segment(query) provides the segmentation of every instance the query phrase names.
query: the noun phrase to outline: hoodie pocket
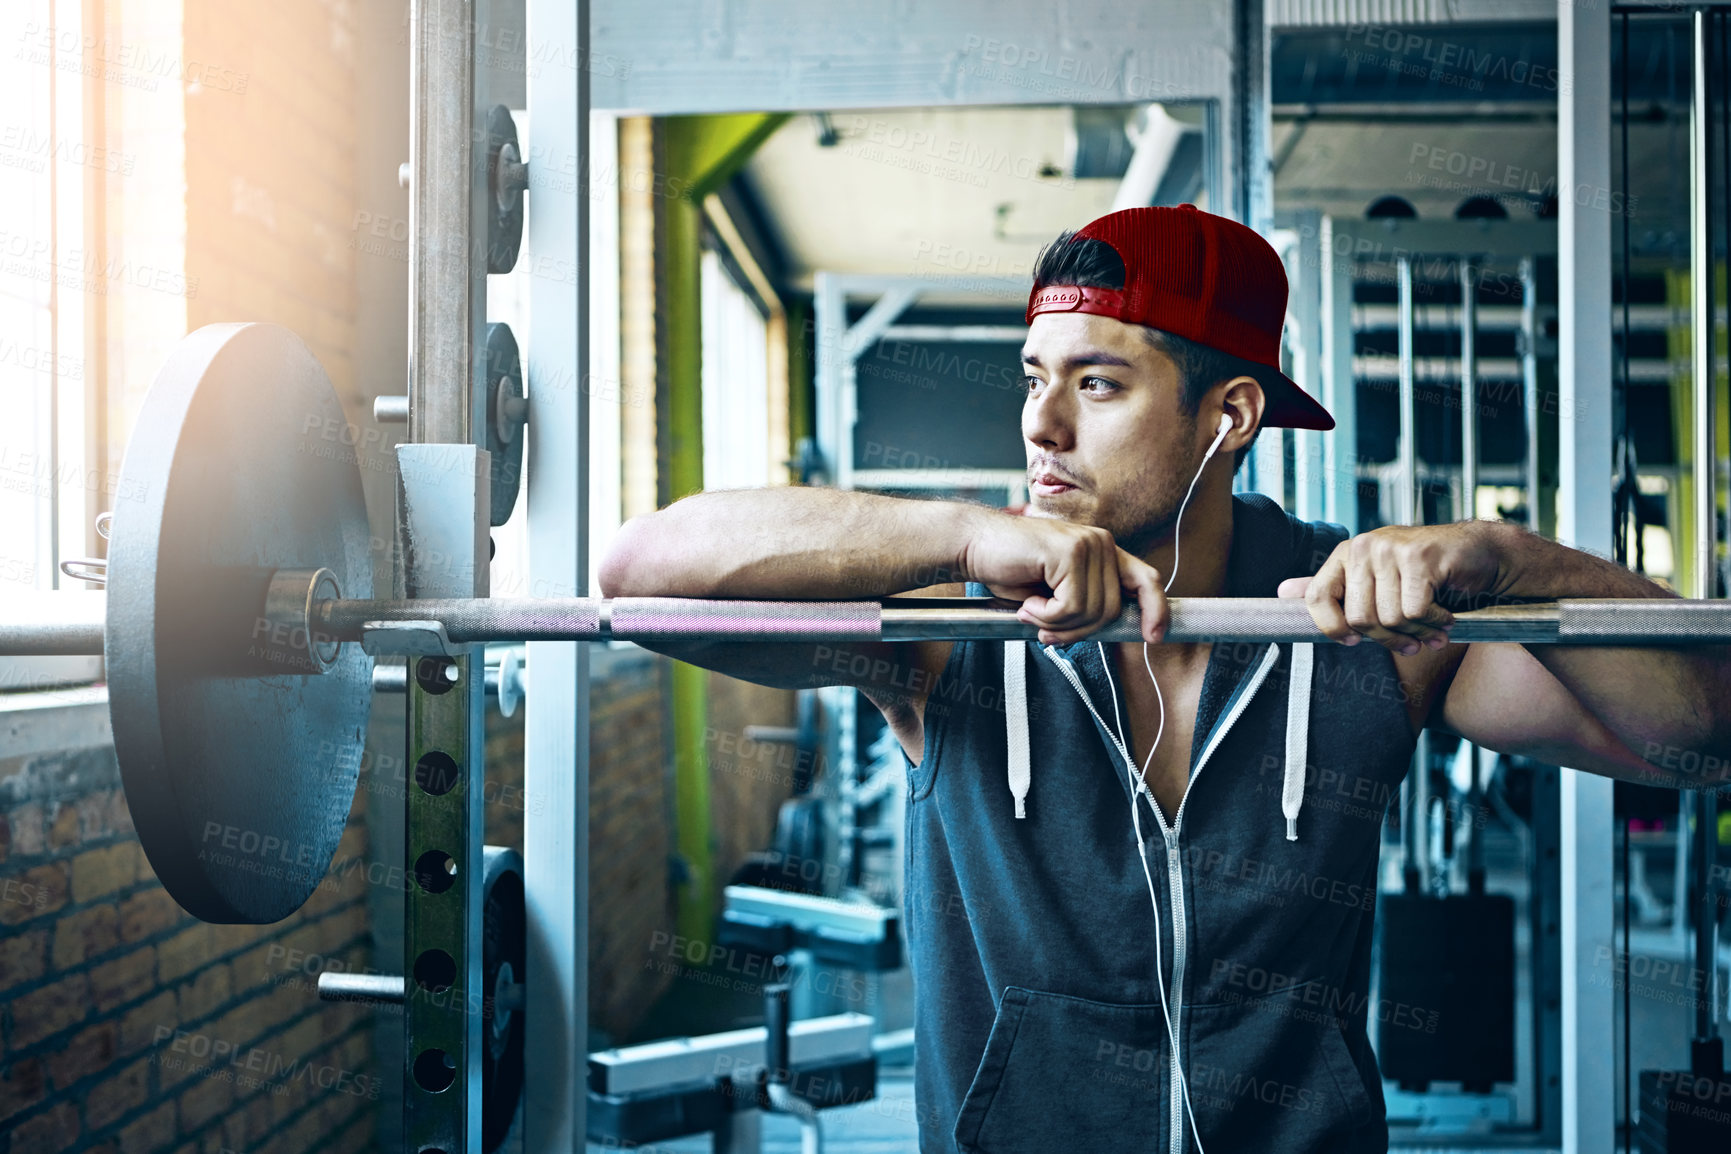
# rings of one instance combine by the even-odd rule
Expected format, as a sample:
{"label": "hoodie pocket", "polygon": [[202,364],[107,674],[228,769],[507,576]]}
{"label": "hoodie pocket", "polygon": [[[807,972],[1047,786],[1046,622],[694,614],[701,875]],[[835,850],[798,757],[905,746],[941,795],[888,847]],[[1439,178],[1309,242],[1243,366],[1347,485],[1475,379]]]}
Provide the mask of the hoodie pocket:
{"label": "hoodie pocket", "polygon": [[1111,1004],[1010,986],[1004,990],[979,1068],[962,1104],[954,1132],[957,1148],[965,1154],[1162,1148],[1164,1141],[1164,1106],[1169,1085],[1165,1026],[1160,1004]]}
{"label": "hoodie pocket", "polygon": [[1229,1002],[1191,1005],[1185,1008],[1183,1063],[1197,1125],[1207,1149],[1269,1149],[1267,1135],[1278,1134],[1280,1151],[1349,1151],[1361,1148],[1355,1139],[1372,1134],[1385,1141],[1379,1086],[1374,1100],[1355,1063],[1343,1031],[1351,1026],[1326,1004],[1326,985],[1318,981],[1289,988],[1275,994]]}

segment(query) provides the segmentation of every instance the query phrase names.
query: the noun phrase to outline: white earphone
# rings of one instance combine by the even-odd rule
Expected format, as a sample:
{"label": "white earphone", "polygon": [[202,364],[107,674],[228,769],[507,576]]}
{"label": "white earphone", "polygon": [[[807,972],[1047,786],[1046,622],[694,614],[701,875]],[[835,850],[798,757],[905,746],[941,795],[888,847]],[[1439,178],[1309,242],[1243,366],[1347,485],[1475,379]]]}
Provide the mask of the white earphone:
{"label": "white earphone", "polygon": [[[1146,773],[1164,732],[1164,705],[1163,696],[1148,659],[1147,645],[1143,642],[1144,663],[1155,691],[1160,715],[1159,726],[1140,774],[1131,781],[1133,826],[1146,881],[1156,920],[1156,982],[1174,1063],[1177,1067],[1185,1110],[1199,1153],[1203,1149],[1188,1090],[1188,1081],[1179,1058],[1176,1034],[1167,1006],[1160,943],[1158,901],[1148,864],[1137,799],[1144,797],[1152,808],[1156,803],[1146,783]],[[1174,557],[1172,571],[1163,588],[1169,591],[1178,571],[1180,533],[1182,517],[1196,483],[1223,440],[1235,425],[1230,412],[1221,414],[1217,432],[1188,488],[1174,522]],[[1111,664],[1102,644],[1097,642],[1101,659],[1112,694],[1115,718],[1122,747],[1128,752],[1129,740],[1117,710],[1117,693],[1112,681]],[[1126,769],[1134,773],[1134,762],[1129,762]]]}
{"label": "white earphone", "polygon": [[1216,436],[1205,454],[1204,462],[1211,458],[1226,435],[1232,430],[1234,423],[1230,413],[1223,413],[1220,420]]}

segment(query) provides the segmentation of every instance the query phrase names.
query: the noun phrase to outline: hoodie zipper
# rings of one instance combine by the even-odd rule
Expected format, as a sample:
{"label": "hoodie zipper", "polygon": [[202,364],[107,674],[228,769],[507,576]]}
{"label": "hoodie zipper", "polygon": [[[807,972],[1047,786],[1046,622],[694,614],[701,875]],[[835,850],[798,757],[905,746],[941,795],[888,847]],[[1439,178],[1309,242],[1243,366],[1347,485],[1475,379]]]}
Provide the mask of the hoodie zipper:
{"label": "hoodie zipper", "polygon": [[[1186,1125],[1182,1063],[1177,1040],[1181,1033],[1184,977],[1187,957],[1187,928],[1179,840],[1183,817],[1195,782],[1215,750],[1250,703],[1278,659],[1279,645],[1272,643],[1246,689],[1233,704],[1202,753],[1170,827],[1157,804],[1152,806],[1166,848],[1169,903],[1173,925],[1174,955],[1168,1006],[1171,1019],[1173,1051],[1169,1086],[1171,1127],[1170,1154],[1184,1154]],[[1056,661],[1101,728],[1110,733],[1070,661],[1048,646],[1042,649]],[[1131,770],[1135,765],[1121,738],[1113,733],[1113,743]],[[1132,805],[1136,805],[1138,791],[1132,783]]]}

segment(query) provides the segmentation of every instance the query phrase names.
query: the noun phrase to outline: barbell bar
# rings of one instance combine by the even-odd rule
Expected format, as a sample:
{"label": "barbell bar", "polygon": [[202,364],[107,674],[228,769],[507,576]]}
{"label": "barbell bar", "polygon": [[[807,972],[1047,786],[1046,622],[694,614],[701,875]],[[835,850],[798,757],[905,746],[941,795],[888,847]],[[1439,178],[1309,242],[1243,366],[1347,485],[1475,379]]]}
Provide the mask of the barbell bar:
{"label": "barbell bar", "polygon": [[[274,573],[251,637],[275,639],[276,651],[306,654],[295,668],[260,671],[322,673],[332,667],[332,645],[358,641],[382,653],[405,651],[390,637],[404,626],[437,626],[451,647],[485,643],[631,641],[834,642],[1037,639],[1038,628],[1017,620],[1015,605],[989,597],[887,598],[870,601],[803,601],[618,598],[341,599],[326,569],[313,580],[297,570]],[[1453,641],[1583,645],[1680,645],[1731,642],[1731,601],[1668,599],[1565,599],[1553,602],[1496,606],[1457,613],[1449,635]],[[1292,598],[1173,598],[1167,642],[1332,642],[1315,625],[1303,600]],[[68,594],[58,600],[38,598],[0,613],[0,656],[102,653],[102,624],[92,613],[97,594]],[[1140,609],[1132,605],[1088,639],[1115,642],[1140,641]],[[284,586],[305,583],[317,584],[304,597],[278,596]]]}
{"label": "barbell bar", "polygon": [[[982,598],[857,601],[730,601],[666,598],[373,599],[374,567],[390,543],[371,535],[361,476],[389,452],[378,432],[351,424],[323,368],[293,332],[268,324],[210,325],[189,335],[172,352],[139,410],[116,487],[103,593],[50,594],[0,603],[0,655],[104,654],[117,761],[140,839],[158,877],[183,908],[206,921],[270,923],[292,914],[322,882],[342,835],[362,771],[384,777],[365,755],[375,656],[448,654],[485,642],[639,640],[809,641],[834,642],[1037,638],[1036,628],[1016,620],[1014,603]],[[1731,608],[1725,603],[1656,599],[1497,606],[1459,613],[1454,640],[1578,644],[1682,644],[1731,641]],[[1170,641],[1321,641],[1302,600],[1181,598],[1171,602]],[[473,492],[481,455],[463,446],[445,456],[416,445],[415,469],[452,469],[452,491]],[[393,766],[401,789],[449,787],[448,767]],[[1141,636],[1133,607],[1093,637],[1132,642]],[[413,664],[427,693],[449,689],[444,662]],[[412,574],[436,559],[409,539]]]}
{"label": "barbell bar", "polygon": [[[358,641],[395,622],[437,621],[453,645],[493,642],[634,640],[696,640],[750,642],[831,641],[1036,640],[1040,629],[1017,619],[1015,606],[992,598],[891,598],[874,601],[809,602],[654,598],[547,598],[367,601],[329,600],[315,602],[309,620],[290,624],[316,636]],[[1554,602],[1497,606],[1458,613],[1449,632],[1453,641],[1591,645],[1689,644],[1731,641],[1731,602],[1669,599],[1567,599]],[[1333,642],[1317,628],[1304,601],[1294,598],[1173,598],[1165,639],[1169,642]],[[1088,639],[1130,643],[1142,639],[1140,608],[1131,606]]]}

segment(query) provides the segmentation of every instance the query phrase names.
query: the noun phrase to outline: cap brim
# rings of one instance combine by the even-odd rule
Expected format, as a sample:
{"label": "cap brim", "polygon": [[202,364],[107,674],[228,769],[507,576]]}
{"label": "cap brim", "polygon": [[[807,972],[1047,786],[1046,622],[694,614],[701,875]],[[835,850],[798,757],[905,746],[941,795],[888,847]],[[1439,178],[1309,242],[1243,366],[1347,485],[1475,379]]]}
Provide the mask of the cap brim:
{"label": "cap brim", "polygon": [[1266,368],[1256,375],[1265,393],[1265,406],[1261,422],[1261,426],[1286,427],[1325,431],[1334,430],[1336,423],[1326,409],[1288,377],[1274,369]]}

